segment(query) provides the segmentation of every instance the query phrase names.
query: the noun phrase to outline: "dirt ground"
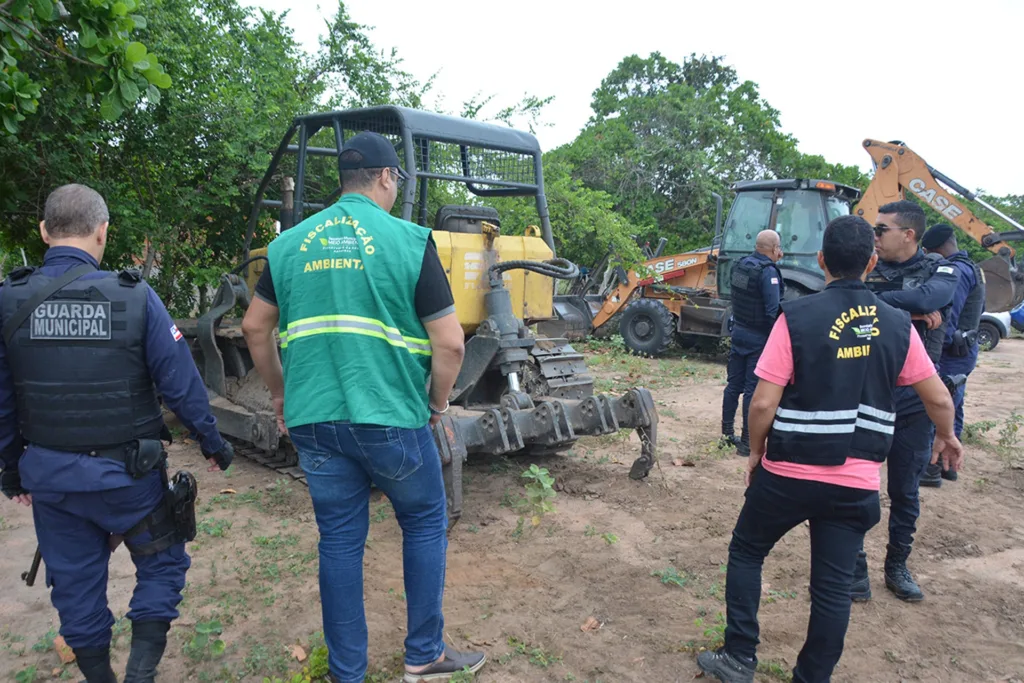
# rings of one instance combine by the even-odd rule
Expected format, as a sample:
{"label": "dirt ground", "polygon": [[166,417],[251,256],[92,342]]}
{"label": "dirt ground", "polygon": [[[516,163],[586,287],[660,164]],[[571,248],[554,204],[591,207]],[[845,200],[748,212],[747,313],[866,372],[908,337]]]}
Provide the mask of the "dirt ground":
{"label": "dirt ground", "polygon": [[[635,438],[582,439],[569,455],[559,457],[474,460],[468,467],[464,516],[451,533],[445,608],[447,638],[456,647],[486,648],[491,661],[474,679],[481,682],[582,681],[690,681],[698,675],[694,652],[720,642],[723,628],[726,549],[743,497],[742,459],[716,446],[725,358],[691,358],[678,351],[671,358],[653,361],[630,358],[608,345],[586,347],[599,390],[612,392],[640,382],[653,389],[660,414],[660,464],[645,482],[629,481],[626,471],[639,450]],[[966,401],[968,460],[958,482],[922,491],[922,515],[910,564],[927,597],[916,606],[899,602],[884,587],[882,576],[888,502],[883,494],[883,520],[867,537],[874,601],[854,606],[844,655],[833,678],[836,682],[962,681],[1024,681],[1024,472],[1013,467],[1018,456],[1014,412],[1023,412],[1024,341],[1010,338],[983,356],[969,383]],[[305,486],[241,458],[227,475],[207,473],[194,443],[172,446],[172,467],[192,469],[200,481],[199,536],[190,546],[192,564],[181,617],[174,625],[158,681],[272,681],[315,669],[322,655],[317,579],[317,532]],[[0,680],[30,680],[79,679],[76,665],[63,665],[51,643],[59,624],[42,580],[29,589],[18,578],[29,565],[36,544],[29,510],[4,501],[0,506]],[[807,528],[798,526],[783,539],[764,564],[760,681],[787,680],[805,634],[809,609]],[[371,531],[365,554],[366,604],[370,635],[371,682],[395,681],[400,667],[405,618],[400,533],[388,502],[378,499],[371,503]],[[115,667],[122,672],[130,641],[125,613],[135,577],[129,555],[121,548],[110,564],[109,599],[116,618]],[[521,474],[534,461],[555,477],[554,507],[536,526],[513,506],[525,491]],[[597,628],[582,630],[591,617]]]}

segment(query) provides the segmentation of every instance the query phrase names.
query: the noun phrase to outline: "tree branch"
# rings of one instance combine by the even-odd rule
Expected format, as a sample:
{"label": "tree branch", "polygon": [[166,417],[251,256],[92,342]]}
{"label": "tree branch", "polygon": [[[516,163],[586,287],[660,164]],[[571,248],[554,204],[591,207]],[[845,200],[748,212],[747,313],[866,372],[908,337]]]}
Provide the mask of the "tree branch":
{"label": "tree branch", "polygon": [[[19,25],[23,26],[28,29],[38,37],[43,42],[59,52],[61,56],[80,64],[98,69],[103,69],[102,66],[89,61],[84,60],[72,54],[46,38],[40,31],[33,26],[23,22],[15,17],[5,10],[6,6],[10,4],[13,0],[9,0],[4,5],[0,5],[0,19],[9,26],[13,31],[17,26],[8,20],[13,20]],[[28,42],[30,47],[37,51],[56,59],[60,59],[60,57],[44,50]]]}

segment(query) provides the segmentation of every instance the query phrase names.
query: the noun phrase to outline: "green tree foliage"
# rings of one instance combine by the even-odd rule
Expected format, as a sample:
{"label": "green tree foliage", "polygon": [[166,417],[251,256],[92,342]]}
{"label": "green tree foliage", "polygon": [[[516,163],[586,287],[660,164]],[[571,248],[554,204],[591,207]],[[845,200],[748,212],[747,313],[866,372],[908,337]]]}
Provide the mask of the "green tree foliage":
{"label": "green tree foliage", "polygon": [[0,119],[3,125],[0,134],[17,134],[26,118],[36,114],[41,100],[49,94],[54,81],[75,84],[77,95],[84,95],[85,104],[90,108],[98,102],[101,114],[107,120],[115,120],[143,99],[151,103],[159,103],[161,90],[170,87],[171,81],[156,53],[150,53],[145,44],[131,38],[147,28],[147,19],[135,12],[140,8],[135,0],[13,0],[0,3]]}
{"label": "green tree foliage", "polygon": [[[48,101],[17,136],[0,140],[0,206],[6,226],[0,238],[8,247],[25,246],[32,261],[39,262],[44,246],[35,234],[47,193],[65,182],[84,182],[106,196],[111,212],[110,241],[105,259],[107,267],[123,267],[136,258],[147,258],[147,272],[157,252],[161,256],[150,282],[177,313],[186,313],[206,302],[194,299],[194,286],[215,283],[222,272],[238,261],[254,192],[293,116],[329,106],[355,106],[389,101],[418,106],[420,85],[400,68],[397,60],[377,53],[359,26],[350,21],[343,5],[325,28],[322,47],[312,57],[303,51],[279,15],[241,8],[235,0],[207,0],[200,11],[196,0],[152,0],[147,6],[148,24],[140,37],[157,52],[176,83],[161,99],[110,122],[97,111],[80,107],[75,79],[67,72],[54,76]],[[269,217],[255,243],[266,244],[271,228]]]}
{"label": "green tree foliage", "polygon": [[661,236],[669,238],[668,252],[710,245],[714,221],[713,191],[723,196],[727,208],[730,200],[729,185],[736,181],[800,175],[822,175],[841,182],[867,185],[857,168],[832,165],[820,157],[809,157],[797,151],[795,138],[780,131],[778,112],[761,97],[753,81],[740,81],[735,70],[718,58],[692,55],[678,65],[656,52],[644,59],[634,54],[622,60],[593,94],[591,119],[576,140],[551,154],[565,161],[586,186],[612,195],[615,208],[635,224],[649,227],[643,237],[654,242]]}

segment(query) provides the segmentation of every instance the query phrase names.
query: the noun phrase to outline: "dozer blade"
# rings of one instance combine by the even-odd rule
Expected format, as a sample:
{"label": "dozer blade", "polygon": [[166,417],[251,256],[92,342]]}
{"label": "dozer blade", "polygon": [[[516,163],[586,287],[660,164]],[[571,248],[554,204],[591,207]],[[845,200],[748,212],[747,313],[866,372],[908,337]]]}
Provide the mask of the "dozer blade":
{"label": "dozer blade", "polygon": [[577,400],[543,397],[532,408],[520,409],[507,402],[499,408],[491,408],[479,413],[463,416],[445,415],[433,428],[442,463],[450,470],[446,477],[450,497],[449,524],[453,525],[461,514],[462,502],[461,480],[463,464],[470,454],[505,454],[528,450],[550,451],[571,446],[580,436],[596,436],[612,434],[622,429],[635,429],[641,441],[641,454],[633,463],[629,475],[633,479],[644,479],[655,464],[658,416],[649,390],[639,386],[614,399],[600,394]]}
{"label": "dozer blade", "polygon": [[1010,311],[1024,300],[1024,275],[1006,259],[999,256],[993,256],[978,264],[985,276],[986,295],[985,308],[987,312],[997,312]]}

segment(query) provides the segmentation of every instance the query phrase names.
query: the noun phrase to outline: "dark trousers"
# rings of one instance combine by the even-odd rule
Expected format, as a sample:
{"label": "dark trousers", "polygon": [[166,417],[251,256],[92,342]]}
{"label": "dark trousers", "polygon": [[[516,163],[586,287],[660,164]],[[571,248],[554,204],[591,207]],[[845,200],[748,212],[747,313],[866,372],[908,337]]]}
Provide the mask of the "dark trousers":
{"label": "dark trousers", "polygon": [[902,548],[908,553],[913,541],[917,520],[920,514],[919,493],[920,481],[930,461],[934,427],[924,411],[896,419],[894,438],[886,460],[888,476],[887,492],[890,499],[890,509],[888,525],[890,545]]}
{"label": "dark trousers", "polygon": [[[46,585],[51,588],[50,598],[60,617],[60,633],[72,649],[109,646],[114,619],[107,603],[108,565],[111,553],[109,542],[110,534],[123,534],[161,504],[164,490],[159,472],[154,470],[130,486],[94,492],[63,493],[32,491],[35,528],[45,569]],[[136,570],[136,584],[126,617],[133,622],[156,621],[172,621],[177,618],[190,559],[182,542],[155,554],[132,557]],[[133,538],[133,542],[143,543],[152,540],[150,532],[146,531]]]}
{"label": "dark trousers", "polygon": [[755,350],[738,349],[734,346],[730,351],[727,368],[727,385],[723,394],[722,420],[723,424],[733,424],[738,405],[740,394],[743,394],[743,424],[742,433],[744,437],[748,437],[748,428],[747,423],[751,398],[758,382],[755,372],[756,366],[764,347],[760,347]]}
{"label": "dark trousers", "polygon": [[761,572],[764,559],[781,537],[804,520],[810,520],[811,568],[811,612],[806,640],[797,660],[793,678],[794,683],[816,683],[828,680],[842,653],[851,610],[850,591],[858,549],[862,546],[864,534],[880,521],[879,492],[777,476],[759,467],[754,474],[730,544],[726,590],[727,618],[725,648],[732,656],[756,663],[756,648],[760,641],[757,615],[761,597]]}

